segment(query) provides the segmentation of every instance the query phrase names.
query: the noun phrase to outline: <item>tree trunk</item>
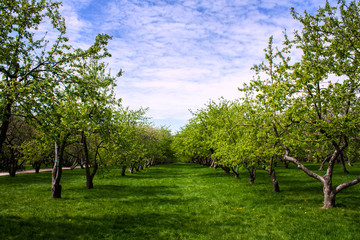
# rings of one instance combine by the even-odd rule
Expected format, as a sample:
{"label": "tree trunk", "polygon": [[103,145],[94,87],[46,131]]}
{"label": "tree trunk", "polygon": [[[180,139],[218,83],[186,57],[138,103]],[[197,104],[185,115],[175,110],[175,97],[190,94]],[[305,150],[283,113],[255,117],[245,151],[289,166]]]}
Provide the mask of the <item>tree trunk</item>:
{"label": "tree trunk", "polygon": [[266,168],[265,163],[265,161],[263,161],[263,166],[262,168],[269,173],[270,176],[272,181],[273,188],[273,192],[280,192],[280,190],[278,182],[276,178],[275,169],[273,165],[275,165],[274,161],[274,157],[271,157],[270,162],[270,168]]}
{"label": "tree trunk", "polygon": [[32,165],[35,170],[36,173],[39,173],[40,172],[41,162],[42,161],[35,161]]}
{"label": "tree trunk", "polygon": [[325,209],[331,208],[335,207],[335,199],[336,195],[334,190],[332,188],[331,180],[326,180],[325,178],[324,189],[324,204],[322,208]]}
{"label": "tree trunk", "polygon": [[87,189],[91,189],[94,187],[93,184],[93,177],[91,173],[90,172],[90,161],[88,151],[86,136],[85,135],[83,131],[82,133],[82,139],[83,151],[85,163],[86,181],[86,187]]}
{"label": "tree trunk", "polygon": [[129,173],[133,174],[134,170],[134,168],[132,164],[130,164],[129,169]]}
{"label": "tree trunk", "polygon": [[234,166],[231,168],[234,174],[235,179],[236,178],[239,178],[239,168],[237,165],[236,169]]}
{"label": "tree trunk", "polygon": [[15,177],[16,175],[16,167],[12,165],[14,164],[12,164],[9,170],[9,173],[10,177]]}
{"label": "tree trunk", "polygon": [[52,192],[51,197],[54,198],[61,198],[61,191],[62,187],[60,184],[62,174],[62,170],[63,156],[66,140],[64,140],[60,142],[59,141],[55,141],[55,156],[54,163],[52,171]]}
{"label": "tree trunk", "polygon": [[215,159],[212,159],[212,161],[210,167],[210,168],[215,167]]}
{"label": "tree trunk", "polygon": [[285,159],[284,164],[284,168],[286,168],[287,169],[289,165],[289,161],[286,161]]}
{"label": "tree trunk", "polygon": [[10,159],[7,160],[8,164],[7,163],[8,167],[8,170],[10,177],[14,177],[16,176],[16,172],[18,168],[18,166],[15,154],[13,149],[12,148],[11,146],[10,149],[10,155],[11,153]]}
{"label": "tree trunk", "polygon": [[87,189],[91,189],[94,188],[93,183],[92,179],[93,181],[93,179],[89,177],[89,178],[86,179],[86,187]]}
{"label": "tree trunk", "polygon": [[341,163],[343,168],[343,172],[346,174],[349,174],[348,170],[346,169],[345,160],[344,162],[344,157],[343,153],[340,153],[340,157],[339,155],[340,161]]}
{"label": "tree trunk", "polygon": [[273,186],[273,192],[280,192],[280,190],[278,182],[276,178],[275,170],[273,168],[270,174]]}
{"label": "tree trunk", "polygon": [[11,115],[12,101],[8,101],[5,107],[4,106],[3,115],[2,123],[0,129],[0,152],[2,152],[2,148],[4,143],[6,140],[7,134],[9,127],[11,119]]}
{"label": "tree trunk", "polygon": [[257,167],[251,166],[251,168],[247,168],[247,169],[249,173],[249,184],[253,184],[255,180],[256,176],[256,168]]}
{"label": "tree trunk", "polygon": [[331,154],[327,155],[327,156],[323,158],[322,163],[319,169],[319,171],[323,171],[324,169],[324,167],[325,163],[329,161],[332,155],[333,154]]}
{"label": "tree trunk", "polygon": [[126,172],[126,170],[127,166],[125,165],[123,165],[122,168],[121,176],[125,176]]}
{"label": "tree trunk", "polygon": [[98,169],[98,167],[99,167],[97,162],[95,162],[93,166],[93,168],[92,172],[90,176],[91,180],[93,181],[95,175]]}
{"label": "tree trunk", "polygon": [[221,167],[224,171],[226,174],[230,174],[230,168],[225,166],[221,166]]}
{"label": "tree trunk", "polygon": [[[324,204],[322,208],[325,209],[335,207],[335,203],[336,195],[341,191],[356,184],[360,183],[360,177],[357,178],[339,185],[335,188],[332,187],[332,177],[334,164],[338,156],[347,148],[348,144],[346,136],[342,136],[342,145],[340,146],[333,142],[335,149],[329,160],[328,169],[327,167],[327,172],[323,177],[311,171],[307,168],[299,161],[295,158],[290,156],[290,149],[286,146],[279,140],[279,143],[285,151],[284,159],[292,162],[297,165],[297,167],[303,171],[309,176],[316,179],[321,182],[324,186],[323,190],[324,196]],[[276,137],[279,137],[276,127],[274,127]]]}
{"label": "tree trunk", "polygon": [[351,168],[352,165],[349,157],[346,155],[347,163],[348,161],[348,166],[350,166]]}

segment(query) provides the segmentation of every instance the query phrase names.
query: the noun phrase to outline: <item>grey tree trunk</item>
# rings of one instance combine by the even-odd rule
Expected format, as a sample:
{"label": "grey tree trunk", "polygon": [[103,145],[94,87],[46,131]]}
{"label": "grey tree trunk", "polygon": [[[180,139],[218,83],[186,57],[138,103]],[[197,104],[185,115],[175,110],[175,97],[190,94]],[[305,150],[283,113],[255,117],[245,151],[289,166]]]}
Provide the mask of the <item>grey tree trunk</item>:
{"label": "grey tree trunk", "polygon": [[[86,187],[87,189],[91,189],[94,188],[93,183],[93,178],[95,174],[91,174],[90,171],[90,160],[88,152],[87,142],[86,137],[83,131],[82,134],[82,141],[85,164],[86,180]],[[95,172],[96,174],[96,169]]]}
{"label": "grey tree trunk", "polygon": [[336,194],[334,190],[332,188],[331,184],[331,180],[329,180],[325,179],[323,193],[324,191],[324,204],[322,208],[325,209],[331,208],[335,207],[335,202]]}
{"label": "grey tree trunk", "polygon": [[62,166],[63,150],[62,143],[57,141],[55,141],[55,156],[54,163],[52,171],[52,192],[51,197],[54,198],[61,198],[61,191],[62,187],[60,183],[62,174]]}
{"label": "grey tree trunk", "polygon": [[58,140],[55,141],[55,156],[54,163],[52,171],[52,192],[51,197],[54,198],[61,198],[61,193],[62,187],[60,183],[62,174],[62,168],[64,151],[68,134],[62,141]]}
{"label": "grey tree trunk", "polygon": [[270,173],[272,181],[273,187],[273,192],[280,192],[280,190],[278,182],[276,178],[275,170],[273,168],[271,172],[272,173]]}

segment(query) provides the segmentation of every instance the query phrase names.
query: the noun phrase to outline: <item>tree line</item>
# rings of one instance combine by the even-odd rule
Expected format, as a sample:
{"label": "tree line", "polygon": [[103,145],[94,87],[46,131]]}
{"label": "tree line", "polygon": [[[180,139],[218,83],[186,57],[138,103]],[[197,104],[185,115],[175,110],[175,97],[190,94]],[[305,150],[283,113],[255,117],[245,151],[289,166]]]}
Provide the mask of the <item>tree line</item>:
{"label": "tree line", "polygon": [[172,139],[171,131],[166,128],[155,128],[148,120],[145,109],[132,110],[124,106],[114,93],[117,78],[121,77],[122,69],[115,76],[111,74],[105,59],[111,56],[106,46],[112,38],[106,34],[97,35],[93,44],[88,49],[74,48],[66,35],[65,19],[58,13],[61,3],[43,0],[0,0],[0,78],[0,168],[9,172],[11,177],[27,163],[31,163],[37,170],[43,165],[52,166],[52,198],[61,198],[61,185],[62,167],[79,165],[86,169],[86,188],[93,188],[93,179],[99,166],[118,165],[122,167],[124,176],[127,168],[131,172],[160,163],[171,161],[173,153],[170,147]]}
{"label": "tree line", "polygon": [[[359,116],[360,110],[359,98],[360,82],[360,1],[347,2],[339,0],[336,6],[331,6],[327,1],[324,7],[320,7],[315,15],[306,12],[302,15],[291,9],[292,17],[302,24],[302,29],[290,36],[284,31],[282,44],[275,45],[271,36],[265,52],[264,61],[251,68],[256,74],[249,84],[244,84],[239,90],[242,94],[242,98],[232,101],[222,98],[217,101],[210,101],[203,108],[191,113],[193,116],[188,123],[174,138],[176,156],[192,162],[214,167],[222,167],[226,173],[232,172],[235,177],[239,177],[239,170],[244,169],[249,173],[249,184],[254,183],[257,169],[267,171],[272,180],[274,192],[281,191],[276,176],[276,168],[281,162],[286,166],[291,162],[305,173],[323,184],[324,203],[323,208],[334,208],[336,195],[343,190],[360,182],[360,176],[350,181],[334,186],[334,167],[336,163],[342,164],[344,173],[347,173],[346,164],[350,165],[358,159],[359,155],[360,138],[359,134],[360,120]],[[308,167],[307,162],[317,162],[324,174],[320,174]]]}

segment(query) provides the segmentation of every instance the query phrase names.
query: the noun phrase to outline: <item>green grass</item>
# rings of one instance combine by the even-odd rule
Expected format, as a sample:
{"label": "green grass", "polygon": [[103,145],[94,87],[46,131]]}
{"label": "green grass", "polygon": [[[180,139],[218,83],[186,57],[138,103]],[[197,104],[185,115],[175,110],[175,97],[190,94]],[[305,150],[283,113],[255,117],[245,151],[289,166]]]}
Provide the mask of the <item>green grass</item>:
{"label": "green grass", "polygon": [[[337,208],[325,210],[321,209],[323,197],[321,184],[307,176],[299,170],[293,168],[288,170],[278,167],[277,174],[280,183],[281,193],[273,193],[270,179],[266,172],[259,170],[254,185],[249,185],[246,173],[242,172],[239,180],[225,174],[220,170],[216,170],[191,164],[178,163],[158,166],[124,177],[120,177],[120,170],[115,169],[95,177],[95,188],[90,190],[85,189],[85,172],[81,169],[63,172],[62,184],[63,188],[62,199],[50,199],[51,173],[29,174],[21,174],[12,179],[8,176],[0,177],[0,239],[216,239],[349,239],[353,240],[360,239],[360,185],[346,189],[337,196]],[[334,180],[338,182],[360,176],[360,166],[349,168],[350,176],[342,175]]]}

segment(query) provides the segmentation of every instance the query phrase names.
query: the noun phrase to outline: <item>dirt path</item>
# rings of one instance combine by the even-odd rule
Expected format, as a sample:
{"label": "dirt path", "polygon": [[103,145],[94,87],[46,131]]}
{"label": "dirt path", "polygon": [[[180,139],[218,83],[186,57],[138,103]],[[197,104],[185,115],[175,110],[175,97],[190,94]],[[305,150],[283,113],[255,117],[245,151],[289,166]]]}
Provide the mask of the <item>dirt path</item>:
{"label": "dirt path", "polygon": [[[30,170],[20,171],[16,172],[16,174],[31,173],[35,173],[35,169]],[[44,169],[40,169],[40,172],[48,172],[52,171],[52,168],[46,168]],[[10,174],[7,172],[2,172],[1,171],[0,176],[6,176]],[[71,170],[71,168],[69,167],[64,167],[61,169],[66,170]],[[80,168],[79,166],[75,168]]]}

